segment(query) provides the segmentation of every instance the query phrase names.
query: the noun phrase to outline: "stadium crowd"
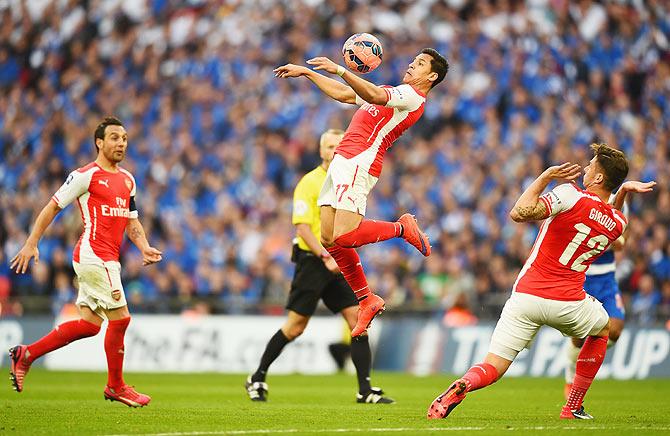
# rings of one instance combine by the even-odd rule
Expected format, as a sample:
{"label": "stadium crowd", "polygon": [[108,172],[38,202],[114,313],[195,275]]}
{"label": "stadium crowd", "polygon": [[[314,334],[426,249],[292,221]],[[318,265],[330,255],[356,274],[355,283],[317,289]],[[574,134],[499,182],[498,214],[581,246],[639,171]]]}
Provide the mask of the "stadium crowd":
{"label": "stadium crowd", "polygon": [[76,206],[61,215],[40,244],[40,262],[24,277],[9,272],[8,260],[20,249],[34,217],[73,169],[94,160],[93,128],[104,114],[120,116],[130,133],[126,167],[138,182],[137,204],[150,241],[164,252],[164,261],[156,267],[142,268],[140,255],[126,243],[122,259],[125,289],[133,312],[212,311],[218,313],[276,313],[282,310],[293,269],[290,259],[292,191],[299,177],[318,164],[317,136],[327,128],[345,128],[355,109],[328,100],[306,81],[278,81],[271,69],[286,62],[301,63],[312,56],[326,55],[341,63],[340,45],[353,32],[371,32],[380,37],[385,49],[383,66],[366,77],[376,83],[397,84],[409,61],[422,47],[435,47],[451,61],[446,84],[431,91],[423,118],[387,153],[384,172],[370,199],[367,215],[391,221],[407,210],[415,213],[433,242],[433,254],[426,261],[397,240],[360,249],[372,287],[392,307],[443,312],[454,305],[481,318],[496,317],[529,250],[538,228],[514,223],[506,215],[523,187],[548,165],[569,161],[588,164],[591,141],[602,141],[626,151],[632,163],[629,178],[658,181],[655,194],[632,198],[628,245],[619,258],[618,273],[630,320],[649,325],[670,318],[670,164],[670,9],[662,1],[470,0],[368,1],[326,0],[277,1],[119,0],[0,0],[0,303],[3,315],[29,313],[27,295],[43,296],[56,314],[75,297],[70,255],[81,226]]}

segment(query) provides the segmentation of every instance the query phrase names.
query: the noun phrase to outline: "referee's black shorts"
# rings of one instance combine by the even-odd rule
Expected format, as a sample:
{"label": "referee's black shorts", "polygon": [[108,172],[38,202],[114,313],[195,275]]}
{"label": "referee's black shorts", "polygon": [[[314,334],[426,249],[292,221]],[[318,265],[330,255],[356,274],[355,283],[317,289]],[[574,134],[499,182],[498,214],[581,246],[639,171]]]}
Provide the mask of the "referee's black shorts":
{"label": "referee's black shorts", "polygon": [[327,308],[334,313],[338,313],[348,307],[358,305],[357,299],[342,274],[332,274],[325,266],[322,260],[311,253],[294,247],[294,256],[296,267],[286,308],[304,316],[311,317],[315,312],[319,299],[322,299]]}

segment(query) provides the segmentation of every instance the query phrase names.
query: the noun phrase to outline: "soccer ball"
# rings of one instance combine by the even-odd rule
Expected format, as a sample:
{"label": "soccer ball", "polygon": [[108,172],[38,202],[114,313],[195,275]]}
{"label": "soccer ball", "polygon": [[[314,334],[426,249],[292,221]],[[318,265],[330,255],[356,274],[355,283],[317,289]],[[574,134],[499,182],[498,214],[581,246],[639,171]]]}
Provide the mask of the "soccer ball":
{"label": "soccer ball", "polygon": [[372,71],[378,67],[382,62],[383,50],[380,41],[374,36],[368,33],[357,33],[348,38],[344,44],[342,50],[344,60],[348,68],[354,71],[364,74]]}

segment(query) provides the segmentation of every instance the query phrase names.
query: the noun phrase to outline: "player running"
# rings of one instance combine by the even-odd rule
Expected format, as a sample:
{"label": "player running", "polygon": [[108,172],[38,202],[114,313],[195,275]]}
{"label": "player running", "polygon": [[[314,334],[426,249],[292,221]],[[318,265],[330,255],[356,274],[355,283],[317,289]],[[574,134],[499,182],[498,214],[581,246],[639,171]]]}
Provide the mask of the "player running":
{"label": "player running", "polygon": [[127,133],[119,119],[107,117],[95,129],[94,138],[97,154],[95,161],[72,172],[37,217],[31,234],[19,253],[11,260],[11,268],[18,273],[25,273],[32,257],[39,263],[38,243],[47,228],[59,212],[76,199],[81,212],[84,230],[73,252],[73,265],[79,284],[77,303],[80,319],[62,323],[47,335],[30,345],[18,345],[10,349],[10,377],[16,392],[23,392],[25,377],[34,361],[47,353],[80,339],[97,335],[104,319],[109,320],[104,343],[108,367],[108,381],[103,393],[106,399],[121,402],[132,407],[143,407],[152,399],[147,395],[139,393],[125,383],[123,378],[124,338],[130,319],[121,279],[119,249],[125,232],[142,253],[144,266],[161,261],[162,253],[149,245],[135,206],[136,185],[133,175],[118,165],[124,159],[128,143]]}
{"label": "player running", "polygon": [[[334,313],[341,313],[350,328],[356,325],[358,303],[351,289],[342,276],[336,263],[319,242],[320,227],[320,217],[317,199],[336,149],[344,134],[341,130],[330,129],[322,134],[320,140],[320,150],[321,164],[302,178],[297,185],[294,192],[292,223],[296,226],[297,240],[293,247],[292,259],[296,264],[295,271],[287,304],[288,315],[284,324],[272,337],[267,344],[256,371],[248,377],[245,386],[248,395],[252,401],[267,401],[268,387],[266,380],[267,371],[289,342],[293,341],[303,333],[320,300]],[[357,403],[380,404],[389,404],[395,401],[386,397],[380,388],[372,387],[370,382],[371,352],[367,334],[352,339],[351,350],[352,360],[356,369],[359,388],[356,398]]]}
{"label": "player running", "polygon": [[401,237],[426,256],[430,255],[431,247],[427,237],[420,229],[412,214],[404,214],[395,222],[388,222],[364,219],[368,194],[376,183],[381,172],[385,152],[400,135],[417,121],[423,113],[427,93],[447,76],[448,61],[434,49],[425,48],[411,62],[399,87],[378,86],[361,78],[325,57],[318,57],[306,61],[316,69],[339,75],[347,84],[334,80],[304,66],[289,64],[274,69],[276,76],[281,78],[306,77],[328,96],[340,102],[359,105],[331,164],[317,203],[321,208],[321,242],[334,259],[354,292],[359,303],[357,322],[351,337],[356,337],[366,331],[373,318],[384,310],[384,300],[370,291],[356,248],[366,244],[387,240],[396,237]]}
{"label": "player running", "polygon": [[[626,230],[601,256],[597,257],[586,271],[586,276],[584,284],[584,289],[587,294],[595,298],[602,303],[609,316],[610,324],[607,348],[612,348],[619,338],[624,327],[625,310],[620,290],[615,277],[616,265],[614,252],[623,249],[626,239]],[[568,361],[565,370],[565,383],[564,394],[567,400],[575,375],[575,368],[579,353],[584,343],[584,338],[570,338],[566,352]],[[622,212],[628,218],[628,208],[624,202]],[[614,195],[610,200],[614,201]]]}
{"label": "player running", "polygon": [[[474,366],[433,401],[427,412],[428,419],[445,418],[464,399],[467,393],[490,385],[503,375],[521,350],[528,346],[542,325],[552,326],[567,336],[586,339],[579,355],[574,382],[568,399],[560,414],[563,419],[592,419],[582,405],[583,399],[604,359],[609,331],[609,319],[606,311],[598,301],[586,295],[583,289],[585,270],[610,244],[621,236],[627,224],[625,215],[607,202],[611,194],[624,180],[628,172],[628,163],[624,154],[603,144],[591,144],[595,156],[585,169],[583,179],[584,191],[571,182],[581,174],[580,165],[567,163],[548,168],[523,192],[510,213],[510,217],[517,222],[544,220],[530,254],[513,287],[511,296],[506,303],[492,336],[489,352],[483,362]],[[655,183],[628,182],[621,186],[620,192],[649,192]],[[540,195],[552,180],[568,180],[546,194]]]}

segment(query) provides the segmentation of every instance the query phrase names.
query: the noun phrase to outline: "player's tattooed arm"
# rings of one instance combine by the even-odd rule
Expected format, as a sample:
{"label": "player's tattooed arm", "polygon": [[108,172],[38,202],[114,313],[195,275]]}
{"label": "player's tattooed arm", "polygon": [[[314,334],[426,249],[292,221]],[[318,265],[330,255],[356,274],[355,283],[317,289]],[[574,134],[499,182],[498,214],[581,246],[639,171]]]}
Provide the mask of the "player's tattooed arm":
{"label": "player's tattooed arm", "polygon": [[[139,223],[130,222],[128,228],[128,236],[133,242],[140,241],[146,241],[146,245],[148,245],[148,241],[146,240],[146,236],[143,229],[140,225],[136,225]],[[140,245],[136,243],[136,245]]]}
{"label": "player's tattooed arm", "polygon": [[515,206],[515,207],[510,214],[513,220],[519,222],[523,221],[538,220],[544,219],[548,216],[548,212],[545,205],[542,201],[538,201],[535,205],[531,206]]}
{"label": "player's tattooed arm", "polygon": [[128,220],[126,228],[126,233],[128,237],[138,248],[141,252],[143,257],[143,264],[146,265],[152,264],[162,260],[162,252],[153,247],[151,247],[146,237],[146,235],[142,225],[138,219],[134,218]]}
{"label": "player's tattooed arm", "polygon": [[549,167],[534,181],[529,185],[519,198],[510,212],[510,218],[516,222],[521,222],[545,219],[549,214],[546,203],[539,198],[551,181],[557,180],[574,181],[581,173],[581,167],[577,164],[572,164],[568,162],[561,165]]}

